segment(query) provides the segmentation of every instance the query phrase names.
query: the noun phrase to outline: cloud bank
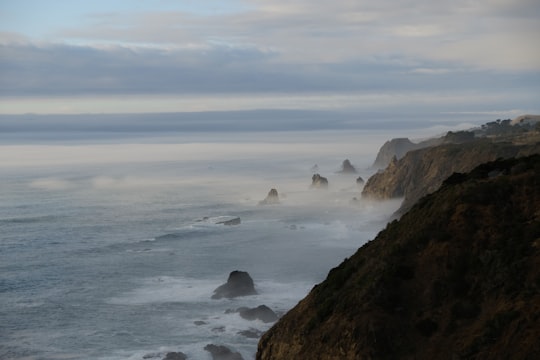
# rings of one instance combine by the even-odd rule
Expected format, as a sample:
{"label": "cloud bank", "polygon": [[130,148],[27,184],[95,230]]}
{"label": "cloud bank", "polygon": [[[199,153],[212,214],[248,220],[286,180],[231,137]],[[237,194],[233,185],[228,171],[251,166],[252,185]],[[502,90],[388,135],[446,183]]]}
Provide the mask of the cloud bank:
{"label": "cloud bank", "polygon": [[[151,94],[189,96],[241,94],[258,95],[323,93],[327,94],[420,93],[444,97],[466,93],[466,97],[511,94],[527,97],[520,106],[533,111],[536,103],[529,99],[540,93],[540,48],[538,44],[540,5],[535,0],[517,0],[445,1],[435,3],[423,0],[383,0],[373,4],[347,0],[333,2],[296,0],[288,1],[245,0],[227,3],[219,8],[173,8],[165,10],[145,8],[133,11],[105,7],[98,13],[95,6],[80,14],[80,22],[76,25],[71,21],[53,26],[47,23],[47,33],[41,38],[28,35],[16,27],[0,27],[0,96],[4,99],[51,96],[107,96]],[[458,111],[470,110],[466,106]]]}

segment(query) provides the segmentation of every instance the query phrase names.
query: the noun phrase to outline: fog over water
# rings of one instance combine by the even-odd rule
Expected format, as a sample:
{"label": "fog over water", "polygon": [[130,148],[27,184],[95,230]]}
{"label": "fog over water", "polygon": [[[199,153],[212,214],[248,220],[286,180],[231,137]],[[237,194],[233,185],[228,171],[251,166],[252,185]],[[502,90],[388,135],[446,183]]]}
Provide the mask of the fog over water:
{"label": "fog over water", "polygon": [[[239,334],[247,330],[260,334],[272,325],[248,320],[226,310],[266,304],[280,316],[292,307],[344,259],[377,234],[399,204],[399,200],[382,203],[362,202],[353,205],[350,200],[361,195],[355,179],[360,175],[367,181],[378,148],[389,138],[399,136],[423,137],[470,125],[459,122],[432,123],[430,128],[388,129],[371,125],[364,128],[284,131],[249,130],[239,131],[199,128],[194,131],[159,125],[151,132],[135,131],[128,127],[111,130],[115,126],[97,117],[95,130],[86,129],[84,123],[55,131],[1,118],[0,167],[2,178],[0,193],[0,359],[122,359],[163,358],[166,351],[182,351],[192,359],[211,359],[203,349],[206,344],[226,345],[249,359],[253,358],[258,340]],[[232,270],[247,270],[254,280],[258,295],[226,300],[210,300],[214,288],[224,283]],[[329,190],[309,189],[314,171],[328,178]],[[281,203],[269,206],[258,205],[272,187],[278,190]],[[359,172],[355,175],[337,174],[344,159],[349,159]],[[239,226],[216,225],[213,219],[225,216],[241,218]],[[36,119],[54,124],[54,117]]]}

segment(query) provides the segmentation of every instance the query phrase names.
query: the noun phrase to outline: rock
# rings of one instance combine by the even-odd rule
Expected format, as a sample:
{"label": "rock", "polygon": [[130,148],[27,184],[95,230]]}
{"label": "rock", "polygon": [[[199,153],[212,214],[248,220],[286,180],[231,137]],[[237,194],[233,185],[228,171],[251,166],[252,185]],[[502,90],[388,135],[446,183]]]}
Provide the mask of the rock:
{"label": "rock", "polygon": [[243,358],[241,354],[237,352],[233,352],[228,348],[225,346],[219,345],[209,344],[204,347],[204,351],[205,350],[211,353],[213,360],[243,360]]}
{"label": "rock", "polygon": [[356,174],[357,172],[357,170],[355,168],[347,158],[346,160],[344,160],[342,164],[342,168],[339,172],[339,173],[346,174]]}
{"label": "rock", "polygon": [[198,326],[206,325],[207,323],[207,322],[199,320],[198,321],[194,321],[194,324]]}
{"label": "rock", "polygon": [[317,173],[312,176],[312,181],[311,188],[315,188],[319,189],[328,188],[328,182],[327,178],[323,177],[319,174]]}
{"label": "rock", "polygon": [[272,188],[265,199],[259,202],[259,205],[268,205],[279,204],[279,196],[277,190],[274,188]]}
{"label": "rock", "polygon": [[233,298],[241,296],[256,295],[257,293],[255,289],[253,280],[247,272],[239,271],[234,271],[230,273],[227,283],[220,286],[214,290],[214,294],[212,295],[212,299]]}
{"label": "rock", "polygon": [[166,354],[165,358],[162,359],[164,360],[186,360],[187,358],[187,357],[184,353],[180,352],[170,352]]}
{"label": "rock", "polygon": [[358,186],[362,186],[364,183],[365,182],[363,178],[361,176],[356,179],[356,183]]}
{"label": "rock", "polygon": [[237,309],[236,312],[238,312],[241,317],[247,320],[253,321],[254,320],[260,320],[266,323],[274,322],[278,320],[278,317],[275,312],[265,305],[260,305],[259,307],[253,308],[242,307]]}
{"label": "rock", "polygon": [[239,225],[241,222],[241,221],[240,217],[233,217],[231,218],[223,217],[223,219],[219,220],[216,221],[215,224],[219,224],[229,226],[235,225]]}
{"label": "rock", "polygon": [[256,339],[260,338],[263,333],[263,332],[256,329],[251,328],[248,330],[244,330],[237,333],[247,338],[252,338]]}

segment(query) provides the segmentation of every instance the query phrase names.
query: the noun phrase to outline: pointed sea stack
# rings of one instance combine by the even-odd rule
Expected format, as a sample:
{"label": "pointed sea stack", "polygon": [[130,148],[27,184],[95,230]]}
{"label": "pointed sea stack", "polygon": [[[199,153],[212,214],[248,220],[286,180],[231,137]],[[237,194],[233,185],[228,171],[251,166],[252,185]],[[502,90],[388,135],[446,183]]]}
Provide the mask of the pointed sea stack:
{"label": "pointed sea stack", "polygon": [[265,199],[259,202],[259,205],[268,205],[279,204],[279,198],[278,191],[274,188],[272,188]]}

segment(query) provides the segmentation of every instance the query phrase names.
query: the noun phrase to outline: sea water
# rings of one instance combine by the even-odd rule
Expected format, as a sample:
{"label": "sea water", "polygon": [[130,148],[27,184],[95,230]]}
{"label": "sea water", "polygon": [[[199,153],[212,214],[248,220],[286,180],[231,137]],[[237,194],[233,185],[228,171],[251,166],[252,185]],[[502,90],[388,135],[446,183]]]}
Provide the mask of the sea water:
{"label": "sea water", "polygon": [[[298,133],[278,136],[265,134],[210,134],[129,139],[72,141],[68,138],[52,141],[20,141],[0,146],[0,349],[1,359],[162,359],[168,351],[182,351],[191,359],[211,359],[203,347],[208,344],[225,345],[248,359],[254,358],[258,340],[241,334],[247,330],[259,335],[271,326],[260,321],[247,321],[229,309],[266,305],[280,315],[288,311],[336,266],[374,236],[383,227],[398,203],[350,202],[355,197],[360,198],[361,187],[355,182],[358,176],[367,179],[374,170],[369,168],[379,147],[388,135],[344,132]],[[258,295],[212,301],[213,290],[225,282],[232,270],[247,271],[253,278]],[[329,179],[328,190],[310,189],[311,177],[315,171]],[[359,175],[337,174],[341,163],[346,157],[359,169]],[[273,187],[280,194],[280,204],[264,206],[258,204]],[[241,218],[241,224],[227,226],[211,220],[224,216]]]}

